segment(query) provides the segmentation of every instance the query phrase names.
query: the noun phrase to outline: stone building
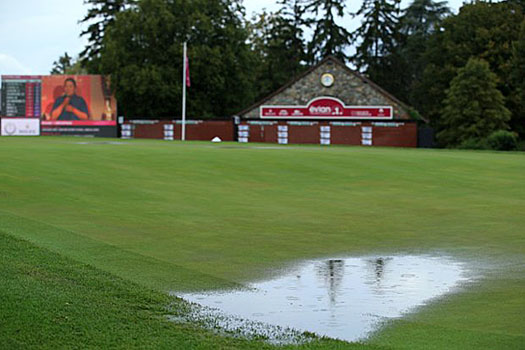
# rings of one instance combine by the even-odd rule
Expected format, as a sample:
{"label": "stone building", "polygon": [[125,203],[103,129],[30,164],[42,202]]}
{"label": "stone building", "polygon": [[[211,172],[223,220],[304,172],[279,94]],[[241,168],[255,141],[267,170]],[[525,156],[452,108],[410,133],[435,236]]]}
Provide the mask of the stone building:
{"label": "stone building", "polygon": [[[392,106],[394,111],[394,120],[409,120],[408,108],[400,101],[365,77],[351,69],[334,57],[330,56],[294,79],[270,95],[239,113],[240,117],[248,119],[257,119],[261,118],[259,107],[263,105],[282,105],[299,106],[306,105],[312,100],[321,96],[335,97],[349,106]],[[334,78],[331,84],[329,80],[323,84],[322,77],[330,76]]]}
{"label": "stone building", "polygon": [[270,95],[239,113],[241,120],[238,130],[238,141],[243,142],[310,143],[417,147],[417,124],[410,118],[407,106],[390,94],[334,57],[328,57]]}

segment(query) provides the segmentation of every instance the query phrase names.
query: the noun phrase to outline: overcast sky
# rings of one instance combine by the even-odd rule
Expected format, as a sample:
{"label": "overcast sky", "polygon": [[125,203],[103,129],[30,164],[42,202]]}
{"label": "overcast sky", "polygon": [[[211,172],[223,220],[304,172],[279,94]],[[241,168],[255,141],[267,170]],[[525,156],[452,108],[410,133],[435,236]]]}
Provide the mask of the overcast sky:
{"label": "overcast sky", "polygon": [[[87,13],[87,6],[83,4],[83,0],[0,0],[0,75],[11,74],[49,74],[53,62],[66,52],[71,56],[75,57],[84,47],[86,43],[85,38],[79,38],[79,34],[85,28],[77,22]],[[258,12],[265,8],[271,11],[277,9],[275,1],[263,0],[245,0],[244,4],[249,18],[253,12]],[[455,13],[461,5],[462,0],[450,0],[449,4]],[[351,29],[360,24],[357,19],[345,26]],[[361,1],[349,1],[354,4],[349,10],[355,10],[360,5]],[[409,0],[404,0],[403,2],[408,4]],[[351,21],[350,17],[343,21]]]}

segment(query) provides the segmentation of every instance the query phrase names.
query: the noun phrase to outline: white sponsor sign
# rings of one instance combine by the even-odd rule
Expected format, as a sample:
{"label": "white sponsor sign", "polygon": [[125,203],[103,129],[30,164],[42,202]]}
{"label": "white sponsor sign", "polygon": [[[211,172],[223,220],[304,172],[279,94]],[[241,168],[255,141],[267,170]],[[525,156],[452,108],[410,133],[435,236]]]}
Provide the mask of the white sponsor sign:
{"label": "white sponsor sign", "polygon": [[1,136],[40,136],[40,120],[37,118],[2,118],[1,123]]}

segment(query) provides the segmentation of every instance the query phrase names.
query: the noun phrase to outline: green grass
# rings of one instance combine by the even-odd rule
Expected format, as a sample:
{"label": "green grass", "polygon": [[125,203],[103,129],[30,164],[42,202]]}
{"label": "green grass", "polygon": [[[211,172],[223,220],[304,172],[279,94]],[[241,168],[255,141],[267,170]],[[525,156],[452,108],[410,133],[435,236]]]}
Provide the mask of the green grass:
{"label": "green grass", "polygon": [[[0,256],[2,263],[0,267],[0,302],[2,312],[0,316],[0,349],[24,349],[31,348],[54,349],[102,349],[106,348],[125,349],[135,348],[150,349],[271,349],[275,348],[261,341],[249,340],[220,336],[188,324],[178,324],[167,321],[167,317],[174,308],[185,308],[184,302],[172,298],[165,294],[149,289],[35,246],[0,232]],[[310,349],[335,349],[348,348],[346,343],[330,340],[320,340],[300,346],[283,348]],[[363,345],[353,344],[350,349],[370,349]]]}
{"label": "green grass", "polygon": [[[525,155],[520,153],[343,147],[294,146],[283,149],[257,149],[230,144],[186,143],[138,140],[119,145],[98,143],[78,145],[83,139],[49,138],[0,138],[0,231],[34,244],[27,249],[47,249],[75,262],[71,269],[90,269],[91,274],[126,285],[131,299],[106,294],[108,302],[114,302],[123,307],[122,321],[133,312],[133,299],[156,295],[149,304],[157,315],[166,301],[165,291],[185,291],[233,286],[266,276],[273,269],[300,259],[344,254],[444,252],[482,265],[494,266],[475,287],[436,303],[390,325],[371,339],[369,343],[393,349],[513,349],[525,347]],[[180,329],[157,319],[160,328],[157,334],[187,334],[191,338],[203,331]],[[121,334],[129,346],[177,344],[184,349],[184,338],[172,337],[172,343],[155,343],[152,336],[141,343]],[[57,283],[51,286],[39,280],[41,291],[52,287],[57,298],[71,291]],[[217,340],[214,335],[198,336],[191,344],[205,347]],[[219,338],[224,346],[241,347],[257,346],[252,343]],[[20,329],[31,328],[25,308],[19,315]],[[111,346],[109,334],[89,337],[93,342],[100,338],[101,346]],[[0,291],[6,295],[17,295],[16,286],[24,282],[12,280],[13,292],[0,285]],[[91,290],[80,295],[103,293],[98,282],[84,286]],[[82,324],[88,328],[104,325],[95,318]],[[5,257],[16,266],[25,254]],[[94,303],[90,308],[104,314],[105,308]],[[136,319],[133,324],[147,328],[147,321]],[[314,346],[322,349],[335,345],[320,343]],[[49,311],[42,310],[42,317],[49,317]],[[48,328],[48,336],[59,329]]]}

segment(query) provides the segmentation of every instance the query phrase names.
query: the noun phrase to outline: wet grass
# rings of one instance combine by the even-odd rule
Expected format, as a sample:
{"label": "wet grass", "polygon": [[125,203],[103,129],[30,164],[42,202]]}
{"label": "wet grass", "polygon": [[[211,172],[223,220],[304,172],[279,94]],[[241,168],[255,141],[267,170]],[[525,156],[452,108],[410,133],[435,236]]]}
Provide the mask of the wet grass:
{"label": "wet grass", "polygon": [[[253,279],[263,278],[268,271],[295,260],[353,254],[442,251],[484,264],[494,262],[502,267],[491,273],[475,288],[434,304],[403,320],[394,322],[370,341],[394,349],[525,348],[525,299],[522,292],[525,288],[525,154],[510,153],[344,147],[288,147],[281,149],[226,148],[222,145],[137,140],[119,144],[76,144],[82,140],[67,138],[0,138],[0,230],[33,243],[32,249],[44,248],[69,258],[67,265],[88,263],[93,274],[131,286],[130,290],[138,299],[154,293],[159,299],[153,303],[157,308],[167,301],[164,292],[170,290],[188,291],[234,286]],[[0,283],[0,291],[18,301],[2,305],[12,309],[11,324],[19,316],[19,339],[33,339],[31,317],[50,318],[57,308],[36,308],[17,306],[35,287],[44,302],[48,288],[52,297],[78,292],[75,288],[36,279],[40,286],[23,287],[24,282],[13,277],[9,285]],[[133,318],[135,302],[103,291],[97,282],[76,296],[105,295],[127,311],[119,318],[122,322],[129,316],[138,327],[149,327],[146,320]],[[98,328],[108,333],[110,329],[94,317],[79,325],[80,330]],[[104,339],[127,339],[124,332],[115,337],[104,333],[93,347],[110,346]],[[14,338],[16,328],[8,328],[2,318],[2,340]],[[103,302],[99,308],[94,297],[86,309],[96,314],[106,312]],[[61,327],[50,327],[40,345],[50,347],[59,343],[45,343]],[[227,339],[224,346],[249,347],[251,342],[232,343]],[[65,338],[77,339],[74,330],[65,327]],[[201,331],[187,331],[198,339],[191,345],[198,348]],[[148,346],[140,342],[134,343],[130,331],[127,345]],[[3,259],[17,264],[17,255],[9,255]],[[27,265],[38,264],[29,254]]]}
{"label": "wet grass", "polygon": [[[221,336],[189,324],[174,323],[167,320],[170,313],[188,307],[185,303],[158,291],[152,290],[49,251],[0,232],[0,339],[0,349],[7,349],[145,349],[275,349],[261,340],[245,340],[234,335]],[[330,340],[316,340],[299,346],[278,347],[284,349],[343,349],[369,349],[368,346],[357,344],[350,345]]]}

